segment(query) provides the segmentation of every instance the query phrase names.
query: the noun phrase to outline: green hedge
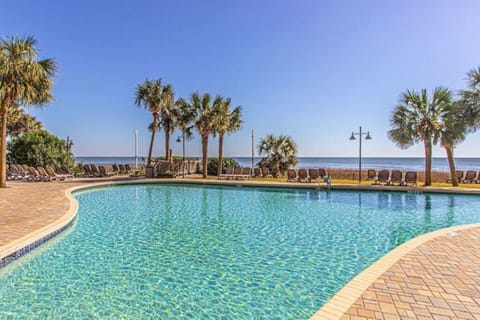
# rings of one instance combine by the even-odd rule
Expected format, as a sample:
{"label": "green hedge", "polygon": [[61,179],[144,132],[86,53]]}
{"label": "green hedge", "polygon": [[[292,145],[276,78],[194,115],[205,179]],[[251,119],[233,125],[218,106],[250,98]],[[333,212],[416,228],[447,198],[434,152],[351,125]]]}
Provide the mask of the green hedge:
{"label": "green hedge", "polygon": [[[207,174],[216,176],[217,175],[218,167],[218,158],[208,158],[207,163]],[[223,158],[222,161],[222,173],[225,173],[226,168],[229,167],[238,167],[239,165],[237,161],[231,158]]]}

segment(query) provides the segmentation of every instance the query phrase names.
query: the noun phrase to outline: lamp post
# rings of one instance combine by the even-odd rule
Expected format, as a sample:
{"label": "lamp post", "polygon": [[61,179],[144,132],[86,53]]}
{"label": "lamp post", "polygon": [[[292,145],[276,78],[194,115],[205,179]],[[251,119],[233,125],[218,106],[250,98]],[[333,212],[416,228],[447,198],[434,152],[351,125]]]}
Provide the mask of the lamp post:
{"label": "lamp post", "polygon": [[365,140],[370,140],[372,139],[369,132],[362,132],[362,128],[360,125],[359,130],[359,132],[352,132],[352,134],[350,138],[350,140],[356,140],[355,136],[358,135],[359,137],[359,161],[358,178],[358,182],[360,185],[361,181],[362,159],[362,138],[364,134],[365,136]]}
{"label": "lamp post", "polygon": [[176,141],[177,142],[179,143],[182,142],[182,177],[185,178],[185,132],[182,131],[182,137],[179,136]]}
{"label": "lamp post", "polygon": [[65,142],[65,150],[67,153],[71,153],[72,148],[73,144],[73,140],[68,137],[70,136],[67,136],[67,138]]}
{"label": "lamp post", "polygon": [[135,169],[138,169],[138,129],[134,129],[135,143]]}
{"label": "lamp post", "polygon": [[251,164],[252,172],[251,170],[252,176],[254,173],[254,131],[252,128],[251,135]]}

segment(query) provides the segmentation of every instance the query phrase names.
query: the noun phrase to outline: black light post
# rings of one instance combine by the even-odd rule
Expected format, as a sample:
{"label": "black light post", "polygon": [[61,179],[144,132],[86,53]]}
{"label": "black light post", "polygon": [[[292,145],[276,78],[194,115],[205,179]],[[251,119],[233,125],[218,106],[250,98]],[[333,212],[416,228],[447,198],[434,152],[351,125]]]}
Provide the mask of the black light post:
{"label": "black light post", "polygon": [[252,170],[251,173],[253,177],[254,175],[254,131],[252,128],[251,133],[251,165]]}
{"label": "black light post", "polygon": [[185,178],[185,132],[182,132],[182,137],[179,136],[176,141],[177,143],[182,142],[182,177]]}
{"label": "black light post", "polygon": [[359,137],[359,161],[358,178],[358,182],[360,185],[361,181],[362,159],[362,136],[365,135],[365,140],[370,140],[372,139],[369,133],[370,132],[362,132],[362,128],[360,125],[359,132],[352,132],[352,134],[350,138],[350,140],[356,140],[355,135],[358,135]]}

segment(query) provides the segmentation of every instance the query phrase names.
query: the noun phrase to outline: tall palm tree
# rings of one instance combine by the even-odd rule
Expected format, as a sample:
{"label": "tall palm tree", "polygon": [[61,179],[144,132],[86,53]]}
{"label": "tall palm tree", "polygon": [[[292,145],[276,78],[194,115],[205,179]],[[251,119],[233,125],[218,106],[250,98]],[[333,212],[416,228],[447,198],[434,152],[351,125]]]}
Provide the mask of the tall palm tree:
{"label": "tall palm tree", "polygon": [[470,70],[467,74],[467,89],[460,92],[460,102],[465,108],[465,119],[469,124],[473,131],[480,129],[480,67],[477,68]]}
{"label": "tall palm tree", "polygon": [[0,146],[0,187],[6,187],[6,133],[8,122],[8,110],[11,105],[41,105],[52,101],[53,99],[51,92],[53,85],[53,78],[57,70],[56,63],[51,59],[37,60],[36,39],[31,36],[27,36],[23,38],[17,38],[13,37],[0,39]]}
{"label": "tall palm tree", "polygon": [[202,172],[203,178],[207,178],[207,168],[208,146],[208,142],[209,136],[214,133],[214,112],[215,108],[222,103],[222,97],[218,96],[212,101],[210,94],[206,93],[200,95],[196,92],[191,95],[190,99],[190,103],[192,108],[195,112],[196,118],[195,122],[195,126],[201,137],[202,145]]}
{"label": "tall palm tree", "polygon": [[408,90],[402,93],[400,103],[395,107],[390,121],[392,128],[388,133],[390,139],[394,142],[401,148],[407,148],[419,142],[423,142],[425,151],[425,186],[431,186],[431,173],[432,145],[437,143],[441,136],[441,115],[448,106],[452,103],[452,98],[449,89],[438,87],[434,89],[433,94],[430,101],[426,89],[422,89],[421,92],[417,92]]}
{"label": "tall palm tree", "polygon": [[169,98],[168,93],[171,89],[169,85],[164,86],[161,81],[161,79],[151,81],[147,79],[142,83],[137,85],[137,88],[135,94],[135,104],[140,107],[143,107],[150,112],[151,112],[153,119],[151,126],[152,130],[151,138],[147,162],[147,166],[151,164],[152,154],[155,135],[158,127],[160,123],[160,115],[164,107],[165,103]]}
{"label": "tall palm tree", "polygon": [[219,138],[218,143],[218,165],[217,174],[219,178],[222,173],[223,150],[224,138],[225,133],[232,133],[238,131],[242,127],[243,123],[241,116],[242,109],[239,105],[230,111],[231,101],[230,97],[225,99],[223,99],[222,103],[217,105],[214,111],[214,123],[215,125],[214,134],[218,134]]}
{"label": "tall palm tree", "polygon": [[183,137],[189,140],[193,138],[193,133],[192,131],[193,127],[193,123],[196,117],[196,113],[192,106],[182,98],[179,98],[176,102],[178,113],[176,118],[175,127],[181,131]]}
{"label": "tall palm tree", "polygon": [[454,186],[458,186],[458,182],[453,153],[454,147],[459,143],[463,142],[465,139],[470,127],[468,120],[465,116],[466,110],[465,105],[459,102],[455,102],[445,106],[441,116],[440,141],[441,146],[445,149],[449,166],[452,185]]}
{"label": "tall palm tree", "polygon": [[160,114],[160,118],[159,127],[163,128],[165,136],[165,159],[170,161],[170,138],[172,133],[174,132],[176,119],[178,116],[178,104],[175,103],[174,93],[173,89],[170,84],[163,87],[162,94],[162,99],[163,105]]}
{"label": "tall palm tree", "polygon": [[289,167],[298,164],[297,153],[297,147],[295,143],[292,138],[286,135],[281,135],[277,137],[272,134],[269,134],[259,142],[258,149],[260,154],[265,156],[261,161],[261,166],[269,166],[275,173],[285,171]]}

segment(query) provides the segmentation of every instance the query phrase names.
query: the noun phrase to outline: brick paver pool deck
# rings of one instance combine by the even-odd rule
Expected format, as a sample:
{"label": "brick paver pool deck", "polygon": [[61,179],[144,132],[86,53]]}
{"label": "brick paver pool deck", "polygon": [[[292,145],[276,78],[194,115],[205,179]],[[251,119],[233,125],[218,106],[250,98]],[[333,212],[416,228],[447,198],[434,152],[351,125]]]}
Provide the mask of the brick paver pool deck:
{"label": "brick paver pool deck", "polygon": [[[311,319],[336,319],[349,320],[372,319],[437,319],[441,320],[454,319],[480,319],[480,227],[468,227],[438,234],[433,238],[416,246],[403,255],[382,274],[365,285],[366,290],[354,300],[353,304],[341,297],[331,300],[340,301],[340,306],[333,306],[334,313],[322,308]],[[0,189],[0,251],[10,243],[54,222],[64,216],[70,205],[65,193],[66,189],[92,182],[92,180],[75,180],[71,182],[30,183],[10,182],[8,189]]]}

